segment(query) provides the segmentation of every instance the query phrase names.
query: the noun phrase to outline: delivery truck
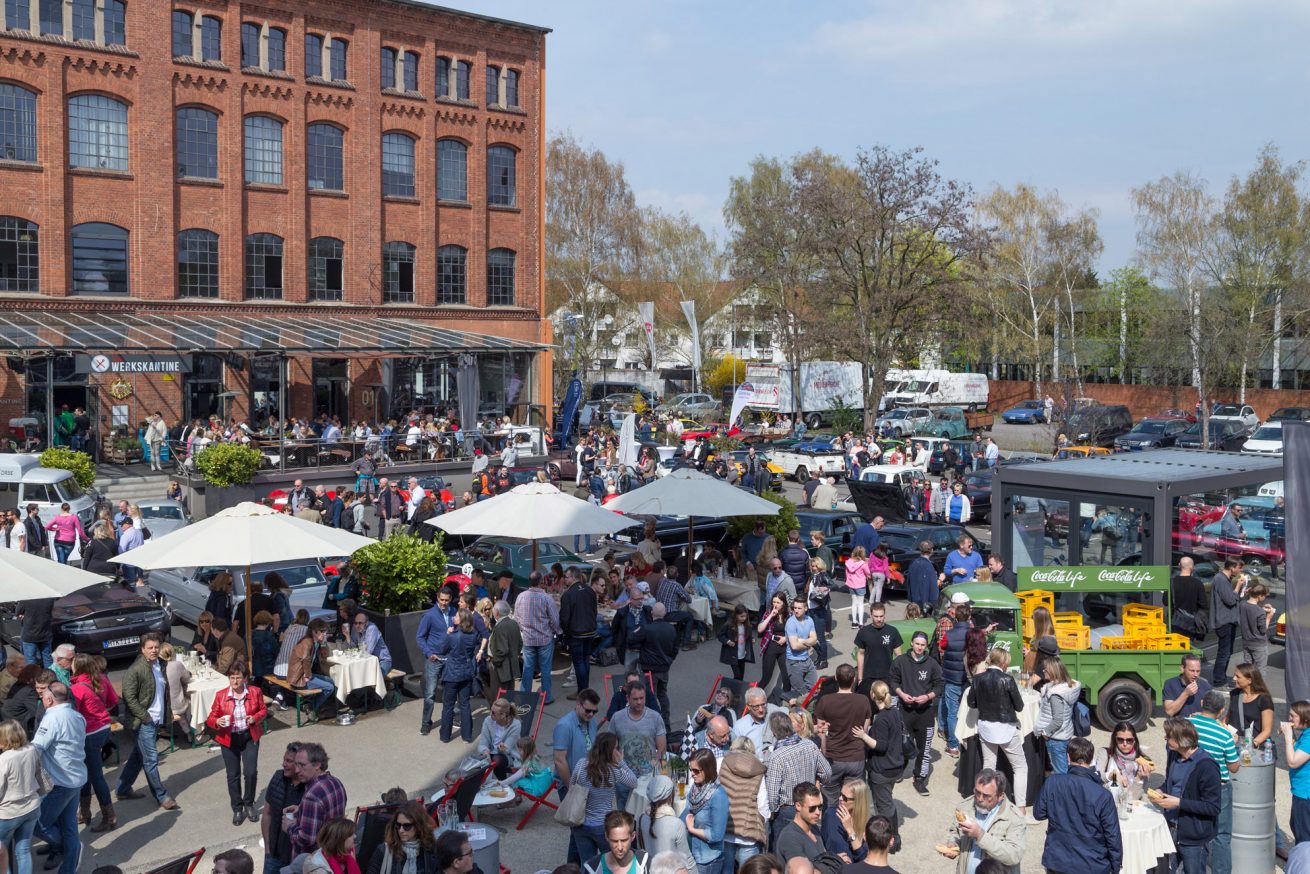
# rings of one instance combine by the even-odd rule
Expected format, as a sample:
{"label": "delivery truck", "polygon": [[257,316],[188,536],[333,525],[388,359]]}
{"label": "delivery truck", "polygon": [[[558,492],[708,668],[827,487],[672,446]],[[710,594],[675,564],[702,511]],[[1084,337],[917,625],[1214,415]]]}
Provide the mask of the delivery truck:
{"label": "delivery truck", "polygon": [[808,428],[814,429],[830,423],[833,408],[845,407],[862,413],[865,404],[863,370],[860,364],[853,362],[818,361],[801,363],[799,370],[800,401],[793,396],[792,369],[789,365],[751,365],[747,367],[746,382],[753,391],[747,407],[768,410],[793,417],[800,413]]}
{"label": "delivery truck", "polygon": [[954,373],[939,369],[916,370],[904,369],[893,369],[888,371],[880,410],[906,406],[927,407],[959,406],[969,411],[981,410],[987,408],[989,397],[989,383],[986,375],[977,373]]}

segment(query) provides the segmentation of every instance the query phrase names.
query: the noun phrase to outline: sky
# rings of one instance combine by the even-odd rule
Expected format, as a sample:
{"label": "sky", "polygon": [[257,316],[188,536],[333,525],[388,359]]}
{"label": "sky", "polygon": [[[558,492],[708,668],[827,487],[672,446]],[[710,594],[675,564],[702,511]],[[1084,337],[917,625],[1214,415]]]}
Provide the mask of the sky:
{"label": "sky", "polygon": [[1097,208],[1105,246],[1099,267],[1101,275],[1134,259],[1136,227],[1130,189],[1183,169],[1199,174],[1220,198],[1232,177],[1249,173],[1263,144],[1277,144],[1285,161],[1310,159],[1310,71],[1303,45],[1310,28],[1310,3],[1305,0],[820,0],[674,0],[602,3],[595,0],[446,0],[448,6],[554,28],[547,38],[547,125],[550,133],[566,131],[623,164],[639,203],[686,214],[709,230],[724,235],[722,208],[732,177],[745,175],[754,156],[788,157],[816,147],[852,159],[860,149],[880,144],[899,149],[921,146],[945,176],[969,183],[978,195],[1022,182],[1059,194],[1073,209]]}

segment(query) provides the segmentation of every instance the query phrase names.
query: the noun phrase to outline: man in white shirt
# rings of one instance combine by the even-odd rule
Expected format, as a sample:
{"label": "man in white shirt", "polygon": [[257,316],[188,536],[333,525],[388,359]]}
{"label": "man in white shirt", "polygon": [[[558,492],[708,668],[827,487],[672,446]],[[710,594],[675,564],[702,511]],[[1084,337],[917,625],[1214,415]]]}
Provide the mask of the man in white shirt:
{"label": "man in white shirt", "polygon": [[984,452],[984,457],[986,468],[994,468],[999,460],[999,448],[994,439],[989,436]]}
{"label": "man in white shirt", "polygon": [[773,744],[773,737],[768,727],[768,713],[766,692],[758,687],[751,687],[746,694],[746,714],[736,720],[732,728],[732,737],[749,737],[755,747],[757,757],[763,759],[767,750]]}
{"label": "man in white shirt", "polygon": [[407,504],[407,519],[411,520],[423,500],[427,495],[426,491],[420,486],[416,477],[411,476],[408,483],[410,491],[410,495]]}

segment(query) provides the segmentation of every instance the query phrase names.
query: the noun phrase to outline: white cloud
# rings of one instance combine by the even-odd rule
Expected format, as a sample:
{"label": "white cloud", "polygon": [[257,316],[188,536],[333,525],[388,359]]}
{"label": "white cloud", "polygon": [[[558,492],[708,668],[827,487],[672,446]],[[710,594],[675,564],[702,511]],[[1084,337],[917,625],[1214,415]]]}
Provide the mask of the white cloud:
{"label": "white cloud", "polygon": [[724,240],[724,225],[722,213],[723,202],[721,198],[701,192],[672,192],[660,188],[638,189],[634,193],[639,205],[655,207],[669,214],[685,213],[707,233]]}

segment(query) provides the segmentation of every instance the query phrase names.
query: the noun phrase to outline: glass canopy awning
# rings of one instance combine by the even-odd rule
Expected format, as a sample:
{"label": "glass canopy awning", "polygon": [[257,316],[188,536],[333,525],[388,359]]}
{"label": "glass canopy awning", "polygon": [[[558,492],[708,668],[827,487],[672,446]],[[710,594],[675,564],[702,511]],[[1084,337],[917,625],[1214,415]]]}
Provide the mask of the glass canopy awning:
{"label": "glass canopy awning", "polygon": [[548,347],[543,343],[510,339],[397,318],[265,315],[191,315],[176,313],[139,314],[102,311],[89,312],[38,310],[0,313],[0,355],[88,352],[218,352],[291,353],[419,355],[454,352],[491,352],[538,351]]}

